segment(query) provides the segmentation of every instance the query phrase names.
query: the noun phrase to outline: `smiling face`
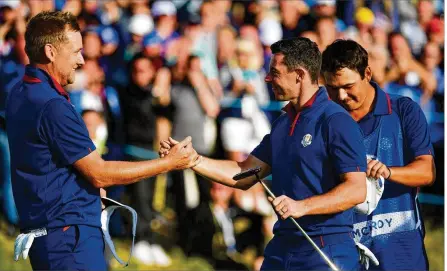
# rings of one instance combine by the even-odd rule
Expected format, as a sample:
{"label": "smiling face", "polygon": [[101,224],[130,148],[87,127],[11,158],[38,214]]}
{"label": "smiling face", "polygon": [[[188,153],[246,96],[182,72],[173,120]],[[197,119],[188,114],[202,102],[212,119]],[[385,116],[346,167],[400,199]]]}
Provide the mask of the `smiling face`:
{"label": "smiling face", "polygon": [[288,101],[293,99],[297,99],[299,95],[299,89],[297,79],[297,74],[295,70],[289,71],[286,66],[283,62],[284,56],[281,52],[273,55],[270,62],[270,69],[265,79],[265,82],[270,83],[272,87],[276,100],[281,101]]}
{"label": "smiling face", "polygon": [[83,47],[82,38],[80,32],[70,31],[66,31],[67,41],[59,45],[56,51],[57,52],[54,57],[54,65],[60,79],[60,84],[63,86],[73,83],[75,79],[75,70],[80,67],[84,64],[84,60],[81,51]]}
{"label": "smiling face", "polygon": [[342,68],[335,73],[325,72],[323,73],[326,88],[331,99],[344,107],[348,111],[354,111],[364,107],[368,94],[367,90],[371,88],[369,82],[372,75],[371,70],[368,66],[365,71],[365,75],[363,79],[357,71],[346,68]]}

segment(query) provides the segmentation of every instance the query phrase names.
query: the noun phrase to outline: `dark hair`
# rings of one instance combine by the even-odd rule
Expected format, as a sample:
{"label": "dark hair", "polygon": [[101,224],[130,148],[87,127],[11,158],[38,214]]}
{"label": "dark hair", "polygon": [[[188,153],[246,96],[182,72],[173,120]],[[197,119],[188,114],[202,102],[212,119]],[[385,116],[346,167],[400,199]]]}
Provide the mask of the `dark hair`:
{"label": "dark hair", "polygon": [[322,72],[336,73],[338,71],[344,68],[357,71],[363,80],[365,75],[365,71],[368,65],[368,53],[361,45],[356,42],[352,40],[342,40],[340,39],[335,41],[330,45],[325,50],[322,55]]}
{"label": "dark hair", "polygon": [[271,45],[271,49],[273,54],[282,53],[284,56],[284,63],[288,70],[290,71],[300,67],[300,66],[308,71],[311,77],[312,83],[317,83],[320,72],[321,66],[321,54],[318,47],[316,43],[307,38],[301,37],[297,38],[287,39],[281,40],[276,42]]}
{"label": "dark hair", "polygon": [[133,72],[135,64],[138,61],[144,59],[149,61],[152,66],[153,64],[151,57],[147,56],[144,52],[137,52],[128,63],[127,66],[129,74],[130,74]]}
{"label": "dark hair", "polygon": [[58,48],[63,43],[67,42],[66,30],[77,32],[81,31],[80,29],[75,16],[68,12],[64,12],[56,11],[57,12],[44,11],[31,18],[27,26],[25,36],[26,45],[25,46],[25,50],[29,58],[31,63],[42,63],[43,49],[46,44],[51,44]]}

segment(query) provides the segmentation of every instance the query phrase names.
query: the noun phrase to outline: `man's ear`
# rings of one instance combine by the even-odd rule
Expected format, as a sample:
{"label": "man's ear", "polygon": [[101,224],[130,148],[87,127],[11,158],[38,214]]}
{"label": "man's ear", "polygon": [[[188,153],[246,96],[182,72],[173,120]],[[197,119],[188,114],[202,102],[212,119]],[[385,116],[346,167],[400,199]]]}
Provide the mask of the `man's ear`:
{"label": "man's ear", "polygon": [[51,44],[47,44],[44,46],[44,50],[45,56],[49,62],[54,62],[57,54],[57,50],[55,46]]}
{"label": "man's ear", "polygon": [[304,81],[303,80],[305,75],[305,71],[303,69],[299,68],[297,68],[296,70],[295,68],[296,76],[296,83]]}
{"label": "man's ear", "polygon": [[365,70],[365,77],[368,82],[370,82],[372,78],[372,71],[370,67],[371,66],[367,66]]}

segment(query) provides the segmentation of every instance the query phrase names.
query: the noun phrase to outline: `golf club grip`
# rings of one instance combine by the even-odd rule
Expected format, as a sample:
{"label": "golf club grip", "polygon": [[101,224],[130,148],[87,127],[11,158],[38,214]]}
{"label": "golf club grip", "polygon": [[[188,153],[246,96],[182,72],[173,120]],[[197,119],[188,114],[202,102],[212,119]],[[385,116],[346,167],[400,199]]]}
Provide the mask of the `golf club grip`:
{"label": "golf club grip", "polygon": [[233,176],[233,179],[236,180],[240,180],[249,177],[257,175],[261,170],[261,167],[255,167],[257,168],[252,168],[248,170],[241,172]]}

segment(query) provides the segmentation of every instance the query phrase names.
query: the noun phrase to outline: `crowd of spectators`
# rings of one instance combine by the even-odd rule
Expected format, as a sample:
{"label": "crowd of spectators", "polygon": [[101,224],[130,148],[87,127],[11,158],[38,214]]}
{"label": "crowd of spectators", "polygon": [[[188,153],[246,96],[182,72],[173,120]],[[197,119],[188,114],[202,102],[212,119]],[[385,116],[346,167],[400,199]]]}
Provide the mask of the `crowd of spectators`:
{"label": "crowd of spectators", "polygon": [[[83,117],[93,141],[105,159],[137,160],[155,158],[159,140],[172,136],[176,141],[192,135],[194,148],[202,155],[241,161],[269,131],[283,104],[275,102],[271,89],[264,81],[271,56],[270,45],[277,40],[301,36],[314,40],[322,51],[336,39],[354,39],[369,51],[374,80],[388,92],[408,96],[421,105],[431,128],[431,138],[434,145],[439,179],[443,179],[444,133],[444,4],[441,0],[400,1],[360,0],[260,0],[256,1],[228,0],[177,0],[173,1],[123,0],[1,0],[0,5],[0,102],[3,107],[9,89],[23,77],[25,64],[29,61],[24,51],[24,36],[27,19],[44,10],[60,10],[72,12],[78,18],[83,38],[85,65],[76,72],[76,82],[68,87],[72,102]],[[276,218],[260,185],[248,191],[237,191],[208,181],[189,169],[159,176],[127,187],[115,187],[108,190],[108,196],[127,203],[138,211],[139,221],[134,257],[148,266],[169,266],[172,260],[167,252],[175,246],[181,247],[186,255],[204,257],[215,269],[259,270],[264,246],[272,234],[272,226]],[[9,169],[9,150],[3,118],[0,122],[0,159],[2,212],[13,233],[18,220],[12,196]],[[115,216],[112,231],[115,236],[125,238],[130,235],[127,217]],[[438,182],[429,192],[443,191],[443,182]]]}

